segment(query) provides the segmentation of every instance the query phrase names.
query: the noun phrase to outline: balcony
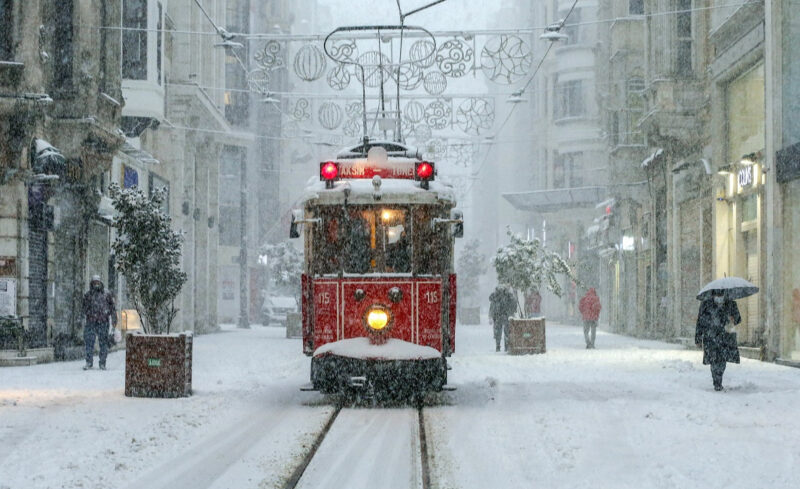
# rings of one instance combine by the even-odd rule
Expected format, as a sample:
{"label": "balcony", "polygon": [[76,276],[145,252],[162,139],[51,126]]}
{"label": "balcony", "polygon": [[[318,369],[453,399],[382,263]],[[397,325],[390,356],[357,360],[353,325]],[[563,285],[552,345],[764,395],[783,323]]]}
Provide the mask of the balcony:
{"label": "balcony", "polygon": [[709,108],[709,98],[701,82],[688,80],[660,79],[651,82],[647,89],[648,109],[638,125],[646,134],[659,138],[669,138],[685,144],[699,143],[704,133],[704,126],[703,122],[704,114]]}

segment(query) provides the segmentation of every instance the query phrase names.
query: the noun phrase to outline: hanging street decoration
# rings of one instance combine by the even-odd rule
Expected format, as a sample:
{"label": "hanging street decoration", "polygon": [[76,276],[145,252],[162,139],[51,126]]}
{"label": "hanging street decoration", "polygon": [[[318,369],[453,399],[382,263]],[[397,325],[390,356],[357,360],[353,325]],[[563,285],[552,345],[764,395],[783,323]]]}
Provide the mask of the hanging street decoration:
{"label": "hanging street decoration", "polygon": [[424,149],[424,153],[430,158],[434,160],[440,160],[444,158],[446,153],[447,146],[444,140],[438,138],[434,138],[426,142]]}
{"label": "hanging street decoration", "polygon": [[247,81],[248,89],[253,92],[260,95],[264,95],[269,92],[270,80],[269,72],[265,69],[256,69],[251,71],[247,75]]}
{"label": "hanging street decoration", "polygon": [[464,41],[457,39],[452,39],[445,42],[438,48],[435,60],[441,73],[452,78],[458,78],[464,76],[470,69],[470,65],[473,61],[474,52],[472,48]]}
{"label": "hanging street decoration", "polygon": [[478,136],[484,131],[491,129],[494,123],[494,107],[490,100],[483,98],[473,98],[466,99],[459,104],[456,113],[456,123],[461,130],[465,133],[472,136]]}
{"label": "hanging street decoration", "polygon": [[304,98],[298,98],[291,109],[290,112],[292,119],[298,122],[302,122],[307,120],[310,118],[311,114],[309,110],[310,108],[310,103],[308,99]]}
{"label": "hanging street decoration", "polygon": [[423,69],[412,63],[410,64],[403,64],[397,71],[397,82],[403,90],[412,91],[418,88],[423,83]]}
{"label": "hanging street decoration", "polygon": [[299,49],[294,58],[294,70],[296,75],[303,81],[314,81],[322,77],[325,71],[327,58],[320,48],[315,45],[310,44],[306,44]]}
{"label": "hanging street decoration", "polygon": [[259,67],[263,69],[268,70],[279,68],[285,66],[285,61],[282,52],[283,50],[281,45],[278,41],[270,40],[265,45],[263,49],[259,50],[255,53],[254,58]]}
{"label": "hanging street decoration", "polygon": [[332,102],[325,102],[320,106],[318,116],[320,125],[324,128],[330,130],[338,128],[342,122],[343,112],[340,106]]}
{"label": "hanging street decoration", "polygon": [[368,87],[374,88],[380,86],[382,80],[385,81],[391,79],[391,62],[388,56],[377,51],[369,51],[364,53],[357,58],[358,63],[364,66],[363,79],[361,69],[355,69],[356,78]]}
{"label": "hanging street decoration", "polygon": [[403,117],[404,123],[409,124],[415,124],[420,122],[423,120],[425,113],[425,106],[417,100],[412,100],[407,103],[403,112]]}
{"label": "hanging street decoration", "polygon": [[361,117],[363,113],[363,108],[361,103],[357,101],[353,102],[347,103],[345,111],[348,117],[353,118]]}
{"label": "hanging street decoration", "polygon": [[423,86],[426,92],[435,96],[441,95],[445,90],[447,86],[447,81],[445,77],[441,72],[433,71],[434,72],[429,72],[424,76]]}
{"label": "hanging street decoration", "polygon": [[346,123],[344,124],[343,129],[344,134],[352,138],[355,138],[361,135],[362,129],[362,120],[357,117],[348,119]]}
{"label": "hanging street decoration", "polygon": [[526,76],[530,70],[532,62],[532,54],[530,48],[520,37],[511,35],[501,35],[490,38],[484,45],[481,56],[481,67],[486,77],[492,81],[501,84],[512,84]]}
{"label": "hanging street decoration", "polygon": [[418,40],[412,44],[409,53],[409,57],[414,65],[420,68],[428,68],[434,64],[435,60],[434,52],[435,50],[435,46],[433,42],[429,40]]}
{"label": "hanging street decoration", "polygon": [[335,90],[343,90],[349,86],[351,77],[348,67],[342,63],[338,63],[329,70],[327,77],[327,84]]}
{"label": "hanging street decoration", "polygon": [[449,125],[451,121],[452,110],[449,102],[442,99],[438,99],[428,104],[425,109],[425,123],[433,129],[443,129]]}

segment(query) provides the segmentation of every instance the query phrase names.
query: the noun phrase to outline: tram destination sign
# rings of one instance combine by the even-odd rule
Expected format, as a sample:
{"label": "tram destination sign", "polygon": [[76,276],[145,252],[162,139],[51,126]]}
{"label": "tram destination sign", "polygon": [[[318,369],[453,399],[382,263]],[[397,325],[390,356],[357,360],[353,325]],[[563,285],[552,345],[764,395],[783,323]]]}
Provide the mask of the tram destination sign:
{"label": "tram destination sign", "polygon": [[370,179],[377,175],[382,178],[405,179],[414,179],[414,161],[402,162],[387,162],[380,164],[364,161],[346,161],[338,160],[340,178],[357,179]]}

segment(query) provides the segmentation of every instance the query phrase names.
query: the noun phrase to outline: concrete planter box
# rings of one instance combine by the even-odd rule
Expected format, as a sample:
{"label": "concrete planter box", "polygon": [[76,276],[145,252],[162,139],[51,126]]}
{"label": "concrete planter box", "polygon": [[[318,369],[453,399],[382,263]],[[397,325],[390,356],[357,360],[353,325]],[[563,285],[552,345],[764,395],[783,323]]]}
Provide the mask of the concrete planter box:
{"label": "concrete planter box", "polygon": [[465,325],[477,325],[481,323],[480,312],[480,307],[464,307],[459,310],[458,315],[458,319],[460,324]]}
{"label": "concrete planter box", "polygon": [[166,335],[130,334],[126,335],[125,395],[131,397],[158,397],[163,398],[186,397],[191,396],[192,366],[192,333],[181,333]]}
{"label": "concrete planter box", "polygon": [[523,354],[546,353],[545,318],[541,317],[539,318],[530,318],[526,319],[510,318],[509,327],[509,353],[513,355]]}
{"label": "concrete planter box", "polygon": [[286,327],[286,338],[298,338],[302,337],[302,314],[298,312],[287,312]]}

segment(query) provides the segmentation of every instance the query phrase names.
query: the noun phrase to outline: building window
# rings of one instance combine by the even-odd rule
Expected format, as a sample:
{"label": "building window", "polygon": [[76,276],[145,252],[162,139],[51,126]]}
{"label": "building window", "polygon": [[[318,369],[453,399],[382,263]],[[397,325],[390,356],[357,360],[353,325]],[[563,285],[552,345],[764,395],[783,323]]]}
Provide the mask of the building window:
{"label": "building window", "polygon": [[131,188],[138,187],[139,183],[139,178],[138,171],[134,168],[123,165],[122,168],[122,188]]}
{"label": "building window", "polygon": [[13,14],[13,0],[0,0],[0,60],[5,61],[12,61],[14,57],[13,48],[13,33],[14,29]]}
{"label": "building window", "polygon": [[582,80],[573,80],[557,84],[557,101],[555,118],[560,118],[581,116],[585,114],[585,107],[583,97]]}
{"label": "building window", "polygon": [[583,186],[583,177],[581,171],[580,164],[582,153],[578,152],[571,153],[557,154],[555,158],[554,167],[554,188],[574,188]]}
{"label": "building window", "polygon": [[629,15],[644,15],[644,0],[629,0]]}
{"label": "building window", "polygon": [[73,71],[73,0],[65,0],[54,3],[53,17],[53,49],[54,53],[53,68],[53,84],[56,89],[63,88],[68,89],[72,87]]}
{"label": "building window", "polygon": [[246,154],[243,148],[232,146],[225,146],[220,157],[219,184],[219,245],[224,246],[239,246],[242,234],[241,223],[241,173],[244,168]]}
{"label": "building window", "polygon": [[675,56],[675,74],[684,76],[691,75],[692,71],[692,0],[677,0],[676,5],[676,24],[677,34],[676,38],[677,42]]}
{"label": "building window", "polygon": [[147,80],[147,0],[124,0],[123,5],[123,25],[125,29],[122,33],[122,75],[124,79],[141,80]]}

